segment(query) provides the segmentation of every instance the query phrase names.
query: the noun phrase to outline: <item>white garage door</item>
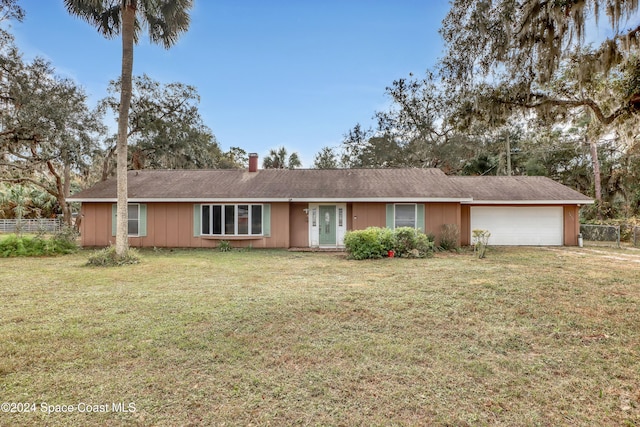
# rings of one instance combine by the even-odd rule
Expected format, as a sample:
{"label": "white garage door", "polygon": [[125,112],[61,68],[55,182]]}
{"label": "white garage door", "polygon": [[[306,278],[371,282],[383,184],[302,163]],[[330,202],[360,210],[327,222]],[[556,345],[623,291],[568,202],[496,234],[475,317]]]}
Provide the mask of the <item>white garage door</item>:
{"label": "white garage door", "polygon": [[471,231],[477,229],[489,230],[491,234],[489,245],[542,245],[546,246],[563,245],[563,207],[470,207],[470,219]]}

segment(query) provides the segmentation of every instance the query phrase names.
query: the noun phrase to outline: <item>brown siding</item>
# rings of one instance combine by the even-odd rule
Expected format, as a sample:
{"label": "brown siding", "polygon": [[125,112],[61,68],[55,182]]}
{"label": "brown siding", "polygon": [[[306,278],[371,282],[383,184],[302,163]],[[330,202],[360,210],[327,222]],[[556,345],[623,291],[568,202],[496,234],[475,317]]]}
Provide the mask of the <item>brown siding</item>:
{"label": "brown siding", "polygon": [[564,217],[564,245],[569,246],[578,246],[578,235],[580,231],[579,212],[579,206],[569,205],[564,207],[563,211]]}
{"label": "brown siding", "polygon": [[[425,232],[428,234],[433,234],[436,238],[436,242],[439,242],[442,232],[443,226],[446,224],[453,224],[457,225],[461,236],[462,231],[461,222],[461,207],[460,203],[427,203],[425,206]],[[461,243],[460,236],[457,243]]]}
{"label": "brown siding", "polygon": [[351,211],[352,223],[352,230],[359,230],[374,226],[377,227],[386,227],[386,203],[353,203]]}
{"label": "brown siding", "polygon": [[[220,239],[205,237],[194,237],[193,226],[193,203],[147,203],[147,237],[130,238],[131,246],[158,247],[216,247]],[[271,203],[271,237],[246,238],[222,237],[231,242],[234,247],[276,248],[308,247],[308,218],[304,211],[309,206],[305,203]],[[470,206],[456,203],[425,203],[425,231],[439,238],[444,224],[458,224],[460,228],[460,245],[470,245]],[[112,234],[112,203],[82,203],[81,241],[83,246],[106,246],[116,241]],[[366,203],[354,202],[347,205],[347,230],[364,229],[371,226],[386,227],[386,203]],[[576,245],[579,231],[579,206],[564,206],[564,245]]]}
{"label": "brown siding", "polygon": [[88,247],[99,246],[108,246],[110,242],[115,240],[111,237],[112,231],[112,227],[111,222],[112,208],[110,203],[94,203],[90,204],[82,204],[81,213],[82,218],[80,232],[81,230],[81,244]]}
{"label": "brown siding", "polygon": [[[271,203],[271,237],[244,238],[224,237],[220,239],[204,237],[195,237],[193,227],[193,203],[147,203],[147,237],[129,237],[129,245],[136,247],[216,247],[221,239],[229,240],[234,247],[245,247],[250,245],[256,248],[289,248],[289,203]],[[106,246],[116,241],[112,234],[112,203],[83,203],[81,210],[83,217],[81,225],[81,241],[83,246]]]}
{"label": "brown siding", "polygon": [[290,246],[296,248],[309,247],[309,230],[308,215],[304,210],[309,208],[308,203],[292,203],[290,206]]}
{"label": "brown siding", "polygon": [[466,246],[471,245],[471,241],[470,218],[470,205],[461,205],[461,227],[460,225],[461,245]]}

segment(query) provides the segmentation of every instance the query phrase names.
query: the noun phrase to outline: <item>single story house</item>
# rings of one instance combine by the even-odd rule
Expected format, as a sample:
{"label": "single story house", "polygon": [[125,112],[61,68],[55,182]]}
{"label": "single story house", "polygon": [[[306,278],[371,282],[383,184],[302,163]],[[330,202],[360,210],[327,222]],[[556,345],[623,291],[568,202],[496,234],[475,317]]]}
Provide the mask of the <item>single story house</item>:
{"label": "single story house", "polygon": [[[458,225],[461,246],[471,244],[472,229],[485,229],[491,232],[490,245],[578,245],[580,205],[593,203],[592,199],[546,177],[451,177],[436,169],[347,169],[329,170],[307,169],[282,170],[257,168],[257,155],[251,154],[249,170],[144,170],[128,172],[129,218],[129,244],[135,247],[216,247],[222,239],[237,247],[250,246],[257,248],[341,248],[346,231],[376,226],[393,228],[407,225],[439,237],[445,224]],[[116,180],[110,179],[74,195],[68,201],[81,202],[81,242],[83,246],[106,246],[115,241]]]}

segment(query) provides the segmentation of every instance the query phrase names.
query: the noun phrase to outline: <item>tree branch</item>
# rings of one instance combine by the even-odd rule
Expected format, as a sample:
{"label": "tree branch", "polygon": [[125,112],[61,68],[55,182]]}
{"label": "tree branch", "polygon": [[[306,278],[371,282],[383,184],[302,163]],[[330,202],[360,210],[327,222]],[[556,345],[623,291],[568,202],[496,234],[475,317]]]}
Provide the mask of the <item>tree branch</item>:
{"label": "tree branch", "polygon": [[60,196],[42,183],[33,179],[24,177],[20,178],[4,178],[0,177],[0,182],[18,183],[22,183],[27,182],[37,186],[41,188],[51,195],[57,198]]}
{"label": "tree branch", "polygon": [[576,100],[549,98],[541,94],[534,94],[534,97],[538,98],[538,101],[530,102],[521,102],[510,100],[506,100],[502,99],[498,100],[500,103],[519,106],[530,109],[535,109],[547,106],[553,106],[569,108],[586,107],[590,109],[595,115],[598,120],[603,124],[608,125],[615,121],[617,118],[630,111],[630,107],[628,106],[619,108],[609,115],[607,117],[598,104],[593,100],[589,98]]}

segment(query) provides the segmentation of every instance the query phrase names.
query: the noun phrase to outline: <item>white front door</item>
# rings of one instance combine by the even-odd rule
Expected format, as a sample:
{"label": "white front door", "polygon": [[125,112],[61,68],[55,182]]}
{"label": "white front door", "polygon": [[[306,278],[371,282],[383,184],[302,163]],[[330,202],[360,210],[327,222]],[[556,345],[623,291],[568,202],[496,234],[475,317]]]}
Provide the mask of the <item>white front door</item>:
{"label": "white front door", "polygon": [[344,235],[346,231],[346,204],[309,204],[309,239],[311,247],[344,247]]}

